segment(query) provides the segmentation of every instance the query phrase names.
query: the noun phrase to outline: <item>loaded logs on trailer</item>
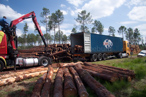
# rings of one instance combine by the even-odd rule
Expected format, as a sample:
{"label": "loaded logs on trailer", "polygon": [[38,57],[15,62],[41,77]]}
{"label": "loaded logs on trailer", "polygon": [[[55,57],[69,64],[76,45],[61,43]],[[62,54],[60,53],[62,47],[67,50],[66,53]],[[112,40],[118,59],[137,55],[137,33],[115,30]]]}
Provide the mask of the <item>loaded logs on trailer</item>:
{"label": "loaded logs on trailer", "polygon": [[70,44],[50,44],[52,45],[48,45],[47,49],[46,47],[46,52],[44,52],[44,46],[37,46],[30,49],[20,50],[19,51],[19,56],[22,57],[37,57],[41,55],[47,55],[47,56],[52,58],[53,60],[57,62],[60,61],[64,61],[64,59],[70,61],[72,60],[71,49],[71,48]]}

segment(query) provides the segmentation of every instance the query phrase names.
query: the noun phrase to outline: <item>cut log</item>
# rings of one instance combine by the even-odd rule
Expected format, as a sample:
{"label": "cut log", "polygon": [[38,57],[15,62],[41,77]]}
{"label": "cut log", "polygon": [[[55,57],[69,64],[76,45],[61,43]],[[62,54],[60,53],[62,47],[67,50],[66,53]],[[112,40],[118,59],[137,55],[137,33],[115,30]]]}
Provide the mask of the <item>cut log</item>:
{"label": "cut log", "polygon": [[50,56],[58,55],[62,55],[67,52],[65,51],[67,50],[62,50],[64,51],[55,52],[57,53],[50,54]]}
{"label": "cut log", "polygon": [[44,84],[47,73],[46,72],[43,76],[38,79],[35,85],[33,90],[32,95],[31,97],[40,97],[40,95],[43,85]]}
{"label": "cut log", "polygon": [[76,97],[77,95],[77,90],[75,86],[75,84],[73,78],[68,69],[69,68],[64,68],[64,97]]}
{"label": "cut log", "polygon": [[52,69],[51,65],[49,65],[47,73],[47,75],[43,88],[41,93],[41,97],[50,97],[51,86],[52,82],[50,81],[52,81],[53,73],[53,67]]}
{"label": "cut log", "polygon": [[108,91],[105,87],[93,78],[87,71],[83,70],[80,64],[77,64],[76,66],[75,64],[75,68],[79,74],[82,80],[96,93],[97,96],[98,94],[98,97],[116,97]]}
{"label": "cut log", "polygon": [[53,97],[63,97],[63,72],[62,68],[60,68],[57,73],[55,78],[54,87]]}
{"label": "cut log", "polygon": [[79,97],[88,97],[89,95],[87,92],[85,87],[83,83],[82,82],[82,81],[79,76],[75,69],[73,67],[69,67],[69,69],[73,75],[74,77],[74,79],[76,83],[76,85],[78,89]]}
{"label": "cut log", "polygon": [[26,79],[30,78],[41,75],[42,74],[46,73],[46,71],[39,71],[41,72],[36,72],[32,73],[19,75],[12,77],[10,77],[3,79],[0,80],[0,86],[1,86],[14,83],[15,82],[16,82]]}
{"label": "cut log", "polygon": [[97,77],[104,80],[111,82],[114,82],[118,80],[118,79],[119,78],[108,75],[100,73],[98,73],[94,71],[86,69],[84,69],[92,75],[92,76]]}

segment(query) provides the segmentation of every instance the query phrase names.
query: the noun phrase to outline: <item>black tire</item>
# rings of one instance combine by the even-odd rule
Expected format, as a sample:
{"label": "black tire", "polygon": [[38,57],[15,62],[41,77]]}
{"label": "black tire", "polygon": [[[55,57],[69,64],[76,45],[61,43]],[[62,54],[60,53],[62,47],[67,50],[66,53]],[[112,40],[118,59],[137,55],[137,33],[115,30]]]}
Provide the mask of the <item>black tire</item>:
{"label": "black tire", "polygon": [[98,58],[97,54],[93,54],[91,57],[91,62],[96,62],[97,60],[97,56]]}
{"label": "black tire", "polygon": [[102,59],[102,54],[100,53],[99,52],[97,60],[98,59],[100,62]]}
{"label": "black tire", "polygon": [[102,59],[105,60],[107,59],[107,54],[105,53],[102,55]]}
{"label": "black tire", "polygon": [[51,64],[51,62],[50,58],[49,58],[45,56],[41,56],[39,59],[39,65],[46,67]]}
{"label": "black tire", "polygon": [[0,73],[4,68],[4,64],[2,60],[0,60]]}

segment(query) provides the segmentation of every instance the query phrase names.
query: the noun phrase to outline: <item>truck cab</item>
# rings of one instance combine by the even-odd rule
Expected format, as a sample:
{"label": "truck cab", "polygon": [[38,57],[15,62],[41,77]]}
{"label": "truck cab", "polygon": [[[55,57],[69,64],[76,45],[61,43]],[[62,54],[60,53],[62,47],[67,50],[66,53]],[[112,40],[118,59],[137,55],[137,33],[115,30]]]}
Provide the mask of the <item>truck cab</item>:
{"label": "truck cab", "polygon": [[123,41],[123,52],[127,54],[128,54],[128,57],[130,55],[130,51],[129,42],[127,41]]}

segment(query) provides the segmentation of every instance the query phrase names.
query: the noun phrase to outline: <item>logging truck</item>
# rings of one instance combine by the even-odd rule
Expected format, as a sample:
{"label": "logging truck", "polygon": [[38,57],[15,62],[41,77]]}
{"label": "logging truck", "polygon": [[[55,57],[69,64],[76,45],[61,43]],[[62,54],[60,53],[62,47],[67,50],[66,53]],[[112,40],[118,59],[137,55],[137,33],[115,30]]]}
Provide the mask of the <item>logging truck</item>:
{"label": "logging truck", "polygon": [[[14,65],[14,69],[16,70],[16,65],[23,66],[31,66],[40,65],[47,66],[52,63],[51,62],[50,54],[46,51],[47,45],[45,41],[45,39],[39,25],[37,21],[36,16],[34,12],[30,12],[30,13],[24,15],[19,18],[12,21],[11,21],[9,29],[4,29],[0,30],[0,71],[1,71],[5,68],[7,68],[7,66]],[[27,18],[32,18],[33,21],[37,30],[38,30],[39,34],[40,35],[45,46],[44,48],[44,52],[42,52],[36,55],[38,56],[34,58],[33,57],[31,58],[23,58],[19,57],[19,54],[17,48],[17,42],[16,29],[16,25],[22,21],[26,19],[29,19]],[[11,35],[6,34],[8,33],[11,33]]]}
{"label": "logging truck", "polygon": [[118,37],[114,37],[106,35],[103,35],[91,33],[82,33],[84,32],[80,33],[71,34],[71,42],[72,54],[75,60],[76,59],[80,59],[80,58],[92,61],[94,62],[98,60],[105,60],[110,57],[116,56],[117,58],[128,57],[130,54],[130,50],[128,41],[123,41],[123,38]]}

